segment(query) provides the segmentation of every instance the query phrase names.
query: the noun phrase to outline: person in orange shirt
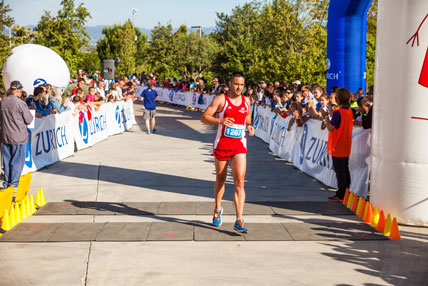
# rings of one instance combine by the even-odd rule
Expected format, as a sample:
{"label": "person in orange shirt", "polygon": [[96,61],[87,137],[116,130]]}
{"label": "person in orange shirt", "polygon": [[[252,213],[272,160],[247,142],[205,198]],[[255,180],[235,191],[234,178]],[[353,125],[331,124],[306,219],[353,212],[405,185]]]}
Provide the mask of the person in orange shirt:
{"label": "person in orange shirt", "polygon": [[335,195],[329,198],[329,201],[343,201],[344,196],[347,188],[349,188],[351,183],[351,178],[349,168],[349,157],[351,152],[353,123],[353,113],[349,106],[352,96],[351,92],[344,88],[339,88],[336,92],[336,98],[339,108],[333,112],[331,120],[329,120],[328,116],[324,117],[323,120],[329,132],[328,136],[327,153],[332,156],[333,162],[333,167],[335,171],[338,185],[338,189]]}

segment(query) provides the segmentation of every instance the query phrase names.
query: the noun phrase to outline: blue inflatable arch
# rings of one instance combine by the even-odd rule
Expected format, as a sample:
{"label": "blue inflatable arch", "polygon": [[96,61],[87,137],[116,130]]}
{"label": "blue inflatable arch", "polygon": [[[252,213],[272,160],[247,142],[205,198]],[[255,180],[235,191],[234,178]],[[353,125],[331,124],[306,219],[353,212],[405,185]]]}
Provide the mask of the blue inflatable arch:
{"label": "blue inflatable arch", "polygon": [[360,88],[365,89],[366,75],[366,43],[367,21],[367,12],[372,0],[330,0],[328,15],[327,34],[327,69],[326,73],[327,81],[327,92],[330,93],[333,86],[344,87],[354,93]]}

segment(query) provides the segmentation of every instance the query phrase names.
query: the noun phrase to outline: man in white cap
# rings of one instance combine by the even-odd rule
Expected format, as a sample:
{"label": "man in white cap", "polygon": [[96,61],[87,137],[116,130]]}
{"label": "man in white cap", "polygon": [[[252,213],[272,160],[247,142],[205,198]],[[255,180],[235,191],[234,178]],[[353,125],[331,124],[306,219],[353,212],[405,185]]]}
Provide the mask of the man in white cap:
{"label": "man in white cap", "polygon": [[26,104],[21,98],[23,85],[18,81],[12,81],[10,85],[10,91],[7,97],[1,101],[0,110],[0,125],[1,127],[0,140],[2,144],[2,157],[4,165],[4,180],[3,187],[6,188],[13,185],[16,189],[18,187],[18,183],[24,166],[26,154],[26,145],[28,138],[27,126],[32,122],[33,117]]}

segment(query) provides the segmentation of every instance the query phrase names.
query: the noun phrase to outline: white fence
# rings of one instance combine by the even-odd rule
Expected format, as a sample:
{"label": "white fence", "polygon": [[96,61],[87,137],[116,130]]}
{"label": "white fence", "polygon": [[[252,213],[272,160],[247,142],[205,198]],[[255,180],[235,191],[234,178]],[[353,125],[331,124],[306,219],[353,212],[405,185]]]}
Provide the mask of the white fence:
{"label": "white fence", "polygon": [[40,169],[70,156],[74,154],[74,141],[78,150],[86,148],[106,139],[111,135],[119,133],[129,129],[136,123],[133,108],[133,104],[132,100],[113,103],[106,103],[100,106],[100,110],[92,112],[89,121],[87,112],[83,112],[83,120],[79,121],[79,115],[73,116],[71,111],[66,111],[60,114],[51,115],[41,118],[35,118],[34,128],[28,129],[29,135],[29,140],[27,144],[26,159],[23,171],[23,174]]}
{"label": "white fence", "polygon": [[[255,109],[254,118],[255,135],[260,138],[268,144],[271,151],[281,157],[293,163],[296,167],[327,185],[336,189],[337,185],[336,176],[333,167],[331,156],[327,154],[327,150],[328,130],[321,130],[321,121],[317,120],[310,120],[301,127],[297,127],[295,123],[291,130],[287,132],[290,117],[284,118],[278,116],[269,109],[260,106]],[[354,126],[353,130],[351,156],[350,154],[349,165],[351,176],[351,185],[350,189],[359,196],[365,197],[367,194],[369,174],[370,144],[370,131],[362,128]]]}

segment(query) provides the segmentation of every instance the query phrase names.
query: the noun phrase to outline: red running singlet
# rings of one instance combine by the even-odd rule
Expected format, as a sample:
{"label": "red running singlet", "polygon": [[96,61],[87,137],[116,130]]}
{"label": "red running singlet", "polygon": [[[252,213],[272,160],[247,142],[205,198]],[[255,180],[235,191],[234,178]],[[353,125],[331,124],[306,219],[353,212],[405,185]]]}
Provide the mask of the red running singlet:
{"label": "red running singlet", "polygon": [[234,105],[226,94],[224,94],[225,102],[222,112],[217,112],[217,118],[223,119],[224,118],[234,118],[234,125],[231,127],[221,124],[217,126],[217,131],[213,146],[213,154],[217,160],[226,161],[230,159],[233,155],[247,152],[247,140],[245,135],[246,125],[246,118],[249,108],[248,104],[243,95],[241,97],[242,103],[238,106]]}

